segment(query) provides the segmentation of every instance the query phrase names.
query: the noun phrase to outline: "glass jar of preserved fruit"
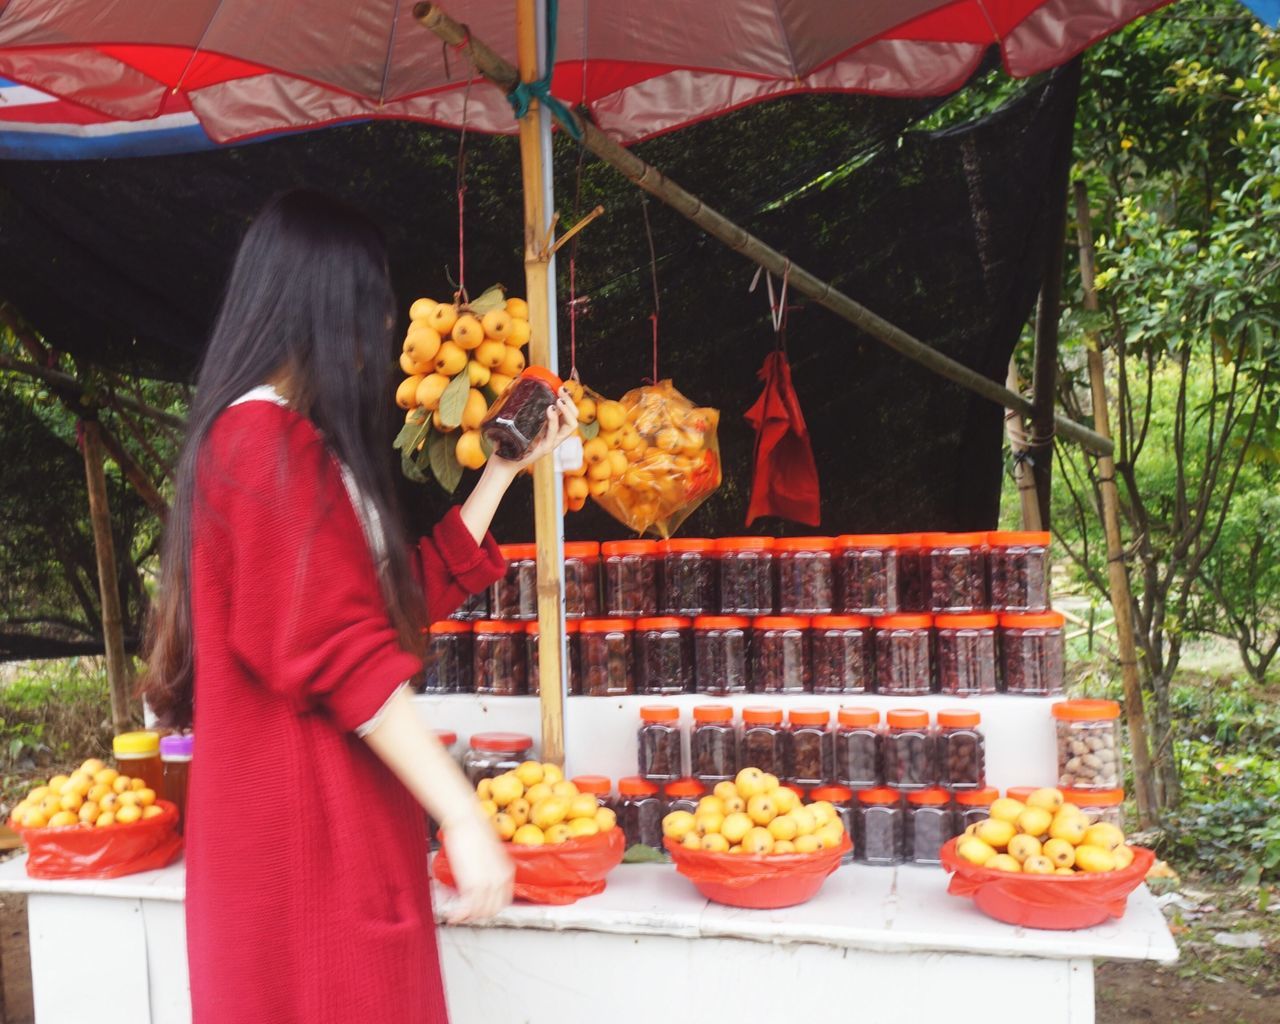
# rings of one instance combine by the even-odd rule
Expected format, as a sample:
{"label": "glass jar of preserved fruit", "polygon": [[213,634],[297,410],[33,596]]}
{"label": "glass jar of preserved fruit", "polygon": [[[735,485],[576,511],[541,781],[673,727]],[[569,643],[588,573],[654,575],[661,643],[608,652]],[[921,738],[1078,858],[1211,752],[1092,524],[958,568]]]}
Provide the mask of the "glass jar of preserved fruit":
{"label": "glass jar of preserved fruit", "polygon": [[942,710],[937,715],[936,753],[940,786],[954,790],[977,789],[985,786],[985,739],[980,727],[980,712],[967,710]]}
{"label": "glass jar of preserved fruit", "polygon": [[693,709],[694,724],[691,741],[692,776],[705,785],[713,787],[716,783],[735,780],[739,770],[738,749],[738,732],[733,720],[733,709],[727,705],[700,705]]}
{"label": "glass jar of preserved fruit", "polygon": [[618,823],[623,832],[628,849],[639,844],[664,854],[662,822],[664,815],[664,804],[657,784],[640,777],[623,777],[618,782],[619,794],[616,807]]}
{"label": "glass jar of preserved fruit", "polygon": [[695,778],[685,778],[668,783],[664,788],[664,795],[666,799],[666,813],[677,811],[686,811],[692,814],[696,812],[697,804],[706,794],[706,788]]}
{"label": "glass jar of preserved fruit", "polygon": [[490,732],[471,735],[468,749],[463,756],[463,769],[473,787],[483,779],[496,777],[516,768],[531,756],[533,741],[529,735],[505,732]]}
{"label": "glass jar of preserved fruit", "polygon": [[880,616],[896,613],[899,609],[898,586],[898,541],[896,535],[882,534],[846,535],[837,538],[836,564],[837,606],[846,614]]}
{"label": "glass jar of preserved fruit", "polygon": [[918,614],[898,614],[874,619],[876,672],[875,684],[878,693],[893,696],[915,696],[926,695],[932,691],[932,678],[930,656],[932,616]]}
{"label": "glass jar of preserved fruit", "polygon": [[[527,691],[530,695],[540,696],[540,657],[539,652],[540,624],[536,620],[525,624],[526,638],[526,669]],[[581,694],[581,682],[579,670],[579,651],[578,636],[580,624],[579,620],[565,619],[565,647],[568,671],[568,693],[573,694]]]}
{"label": "glass jar of preserved fruit", "polygon": [[905,858],[905,813],[900,793],[892,788],[880,787],[858,792],[854,818],[855,826],[853,840],[855,860],[868,865],[887,866],[903,863]]}
{"label": "glass jar of preserved fruit", "polygon": [[1075,805],[1093,822],[1105,822],[1124,829],[1123,811],[1124,793],[1122,789],[1116,788],[1109,790],[1084,790],[1062,789],[1065,801]]}
{"label": "glass jar of preserved fruit", "polygon": [[661,562],[661,614],[693,617],[717,613],[719,607],[717,592],[719,568],[714,541],[704,539],[673,538],[658,542],[658,556]]}
{"label": "glass jar of preserved fruit", "polygon": [[813,687],[814,693],[830,693],[849,694],[870,692],[873,688],[874,666],[871,619],[861,615],[815,616],[811,622],[810,641]]}
{"label": "glass jar of preserved fruit", "polygon": [[780,708],[766,707],[747,707],[742,711],[743,725],[741,751],[739,760],[743,767],[754,767],[781,778],[785,775],[787,762],[787,732],[783,724],[783,713]]}
{"label": "glass jar of preserved fruit", "polygon": [[613,696],[633,693],[632,656],[634,621],[629,619],[580,619],[578,639],[582,693],[587,696]]}
{"label": "glass jar of preserved fruit", "polygon": [[599,578],[600,544],[596,542],[565,542],[564,547],[564,563],[565,613],[567,618],[577,619],[599,617],[601,613]]}
{"label": "glass jar of preserved fruit", "polygon": [[1046,532],[996,531],[988,534],[990,589],[990,605],[993,610],[1008,612],[1040,612],[1049,610],[1049,554],[1050,534]]}
{"label": "glass jar of preserved fruit", "polygon": [[640,708],[641,723],[638,735],[638,774],[650,781],[667,782],[685,777],[683,759],[683,730],[679,723],[679,708],[666,705],[651,705]]}
{"label": "glass jar of preserved fruit", "polygon": [[499,696],[525,695],[527,682],[524,638],[525,624],[520,621],[477,621],[473,628],[473,677],[474,693]]}
{"label": "glass jar of preserved fruit", "polygon": [[508,566],[503,577],[491,586],[489,596],[489,605],[493,619],[505,621],[527,621],[536,619],[538,614],[537,595],[536,544],[509,544],[500,546],[500,551]]}
{"label": "glass jar of preserved fruit", "polygon": [[999,798],[999,791],[992,787],[984,787],[974,790],[961,790],[953,794],[956,810],[956,826],[957,834],[962,832],[968,827],[984,820],[990,816],[990,809],[995,800]]}
{"label": "glass jar of preserved fruit", "polygon": [[792,537],[775,539],[774,552],[778,574],[778,605],[780,614],[807,616],[832,613],[834,606],[834,554],[837,541],[829,537]]}
{"label": "glass jar of preserved fruit", "polygon": [[1055,703],[1051,709],[1057,732],[1058,786],[1076,791],[1093,790],[1113,790],[1121,787],[1122,773],[1118,728],[1120,705],[1116,701],[1076,699]]}
{"label": "glass jar of preserved fruit", "polygon": [[429,651],[417,690],[427,693],[468,693],[473,691],[473,647],[472,622],[448,619],[433,623],[429,628]]}
{"label": "glass jar of preserved fruit", "polygon": [[694,637],[695,686],[698,692],[713,695],[724,695],[747,692],[749,687],[748,662],[748,640],[749,620],[743,617],[731,616],[701,616],[693,620]]}
{"label": "glass jar of preserved fruit", "polygon": [[930,611],[928,571],[928,562],[923,545],[924,534],[920,533],[897,534],[898,576],[898,612],[915,613]]}
{"label": "glass jar of preserved fruit", "polygon": [[957,832],[950,794],[940,788],[923,789],[906,794],[907,810],[905,834],[906,844],[906,859],[912,863],[924,865],[940,865],[940,850],[943,844],[955,836]]}
{"label": "glass jar of preserved fruit", "polygon": [[652,617],[635,620],[634,644],[636,685],[639,692],[649,694],[673,694],[693,691],[694,679],[692,620],[680,617]]}
{"label": "glass jar of preserved fruit", "polygon": [[753,641],[752,690],[757,693],[797,693],[810,692],[812,688],[809,660],[809,618],[782,616],[764,616],[754,619]]}
{"label": "glass jar of preserved fruit", "polygon": [[935,617],[936,668],[940,692],[955,695],[977,695],[997,692],[996,649],[997,615],[980,613],[961,615],[939,615]]}
{"label": "glass jar of preserved fruit", "polygon": [[[852,843],[855,828],[854,819],[855,815],[854,808],[855,804],[853,791],[843,786],[829,785],[812,788],[808,796],[811,802],[827,801],[834,807]],[[845,862],[851,862],[854,857],[852,846],[841,859]]]}
{"label": "glass jar of preserved fruit", "polygon": [[830,712],[821,708],[798,708],[790,711],[788,718],[789,732],[787,766],[783,779],[797,786],[819,786],[830,783],[835,776],[833,738],[829,728]]}
{"label": "glass jar of preserved fruit", "polygon": [[576,776],[571,780],[577,788],[580,793],[587,793],[595,797],[599,805],[603,807],[613,807],[612,782],[609,777],[601,775],[584,775]]}
{"label": "glass jar of preserved fruit", "polygon": [[131,778],[142,779],[148,788],[158,794],[164,792],[163,764],[161,758],[159,733],[151,731],[133,731],[115,735],[113,742],[113,754],[120,774]]}
{"label": "glass jar of preserved fruit", "polygon": [[717,544],[720,574],[720,607],[722,614],[752,616],[774,614],[775,600],[773,565],[774,539],[765,537],[722,538]]}
{"label": "glass jar of preserved fruit", "polygon": [[936,613],[957,614],[985,610],[987,606],[986,585],[986,535],[981,533],[931,533],[924,536],[925,560],[928,566],[929,608]]}
{"label": "glass jar of preserved fruit", "polygon": [[876,788],[883,784],[881,761],[882,737],[879,712],[873,708],[852,707],[839,709],[837,720],[837,727],[834,739],[835,761],[835,778],[842,785],[854,790]]}
{"label": "glass jar of preserved fruit", "polygon": [[1000,644],[1002,655],[1004,690],[1009,693],[1032,695],[1051,695],[1063,692],[1064,660],[1064,617],[1059,613],[1047,612],[1036,614],[1004,614],[1000,616]]}
{"label": "glass jar of preserved fruit", "polygon": [[914,709],[898,709],[889,711],[886,716],[888,728],[882,743],[883,776],[887,785],[900,790],[923,789],[936,786],[938,779],[934,739],[929,724],[929,716],[926,711]]}
{"label": "glass jar of preserved fruit", "polygon": [[601,547],[604,570],[606,615],[612,617],[656,616],[658,605],[658,567],[656,542],[645,540],[606,542]]}
{"label": "glass jar of preserved fruit", "polygon": [[450,614],[449,618],[461,621],[472,621],[489,618],[489,593],[487,589],[477,593],[468,595],[454,612]]}
{"label": "glass jar of preserved fruit", "polygon": [[548,423],[547,411],[554,405],[563,384],[559,377],[543,366],[527,366],[489,410],[481,424],[481,432],[499,458],[511,461],[521,461],[544,434]]}
{"label": "glass jar of preserved fruit", "polygon": [[171,735],[160,738],[159,749],[162,767],[162,789],[159,794],[178,808],[178,830],[182,831],[185,820],[190,767],[193,757],[194,739],[191,734]]}

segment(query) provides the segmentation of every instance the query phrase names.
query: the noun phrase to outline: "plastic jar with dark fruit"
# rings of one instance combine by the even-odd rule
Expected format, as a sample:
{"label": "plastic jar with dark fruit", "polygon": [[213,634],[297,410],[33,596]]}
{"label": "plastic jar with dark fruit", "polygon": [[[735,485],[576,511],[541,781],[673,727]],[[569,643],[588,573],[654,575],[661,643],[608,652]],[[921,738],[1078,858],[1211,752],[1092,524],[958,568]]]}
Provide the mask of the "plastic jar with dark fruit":
{"label": "plastic jar with dark fruit", "polygon": [[1036,612],[1049,610],[1049,556],[1050,534],[1046,532],[995,531],[988,534],[989,555],[990,605],[993,610],[1008,612]]}
{"label": "plastic jar with dark fruit", "polygon": [[684,538],[672,538],[658,542],[658,556],[661,562],[660,585],[662,614],[692,617],[717,613],[719,608],[717,592],[719,567],[715,540]]}
{"label": "plastic jar with dark fruit", "polygon": [[936,753],[940,785],[951,790],[976,789],[985,787],[985,738],[980,726],[980,712],[964,709],[940,710],[937,715]]}
{"label": "plastic jar with dark fruit", "polygon": [[923,545],[925,534],[921,533],[897,534],[898,572],[898,612],[909,613],[930,611],[928,568],[928,562]]}
{"label": "plastic jar with dark fruit", "polygon": [[477,593],[468,595],[454,612],[450,614],[449,618],[461,621],[472,621],[490,618],[489,605],[489,593],[487,589]]}
{"label": "plastic jar with dark fruit", "polygon": [[527,621],[536,619],[538,614],[536,548],[535,544],[502,544],[500,551],[507,564],[505,576],[490,587],[489,605],[494,619],[506,621],[514,620]]}
{"label": "plastic jar with dark fruit", "polygon": [[[835,785],[826,785],[812,788],[807,796],[810,802],[819,802],[824,801],[832,804],[845,828],[845,833],[852,839],[855,827],[855,799],[854,792],[846,787]],[[843,857],[843,862],[851,862],[854,857],[852,846]]]}
{"label": "plastic jar with dark fruit", "polygon": [[583,696],[615,696],[635,693],[632,673],[634,620],[616,619],[579,619],[579,654]]}
{"label": "plastic jar with dark fruit", "polygon": [[887,712],[887,727],[882,746],[883,774],[887,786],[902,790],[926,789],[937,785],[938,779],[934,740],[927,711],[915,709],[898,709]]}
{"label": "plastic jar with dark fruit", "polygon": [[544,367],[527,366],[490,408],[481,424],[481,432],[499,458],[511,461],[522,460],[544,435],[549,422],[547,412],[555,403],[563,384],[560,378]]}
{"label": "plastic jar with dark fruit", "polygon": [[815,616],[811,622],[810,641],[813,687],[815,693],[855,694],[871,692],[874,680],[874,666],[872,620],[864,615]]}
{"label": "plastic jar with dark fruit", "polygon": [[609,777],[601,775],[576,776],[571,780],[578,789],[579,793],[587,793],[595,797],[600,806],[613,808],[614,804],[612,796],[612,782]]}
{"label": "plastic jar with dark fruit", "polygon": [[842,785],[854,790],[875,788],[883,785],[882,764],[882,751],[883,735],[880,725],[880,713],[872,708],[851,707],[839,709],[837,717],[837,727],[834,738],[835,764],[835,778]]}
{"label": "plastic jar with dark fruit", "polygon": [[1039,696],[1063,693],[1064,681],[1064,618],[1061,613],[1047,612],[1034,614],[1001,614],[1000,619],[1000,644],[1002,655],[1004,692]]}
{"label": "plastic jar with dark fruit", "polygon": [[684,777],[683,750],[683,730],[679,722],[680,716],[678,707],[666,705],[651,705],[640,708],[641,722],[638,733],[638,775],[654,782],[670,782]]}
{"label": "plastic jar with dark fruit", "polygon": [[766,537],[722,538],[717,544],[720,573],[720,609],[722,614],[752,616],[773,615],[775,606],[774,571],[774,539]]}
{"label": "plastic jar with dark fruit", "polygon": [[[540,633],[539,624],[536,620],[525,624],[526,636],[526,668],[527,692],[531,695],[540,695],[540,668],[539,645]],[[565,646],[568,670],[568,693],[573,694],[581,693],[581,684],[579,668],[579,620],[565,619]]]}
{"label": "plastic jar with dark fruit", "polygon": [[875,685],[878,693],[893,696],[917,696],[929,694],[933,688],[930,655],[931,645],[932,617],[924,614],[898,614],[874,619],[876,671]]}
{"label": "plastic jar with dark fruit", "polygon": [[565,542],[564,547],[564,577],[566,617],[576,619],[600,617],[601,611],[599,575],[600,567],[600,546],[598,542],[589,541],[585,542]]}
{"label": "plastic jar with dark fruit", "polygon": [[955,820],[950,794],[940,788],[935,787],[906,794],[907,814],[905,834],[906,842],[906,859],[911,863],[923,865],[940,865],[940,849],[945,843],[956,835]]}
{"label": "plastic jar with dark fruit", "polygon": [[885,787],[859,791],[856,795],[853,844],[855,861],[874,866],[890,866],[903,863],[905,858],[905,811],[901,795],[897,790]]}
{"label": "plastic jar with dark fruit", "polygon": [[696,812],[697,804],[707,793],[706,788],[696,778],[683,778],[669,783],[665,786],[663,791],[666,802],[666,813],[677,811],[685,811],[692,814]]}
{"label": "plastic jar with dark fruit", "polygon": [[527,677],[524,639],[525,623],[512,621],[478,621],[473,626],[473,667],[474,693],[499,696],[518,696],[526,693]]}
{"label": "plastic jar with dark fruit", "polygon": [[743,727],[740,760],[744,767],[753,767],[780,778],[785,774],[788,754],[788,734],[783,722],[783,712],[781,708],[767,707],[746,707],[742,711]]}
{"label": "plastic jar with dark fruit", "polygon": [[984,820],[989,817],[991,806],[1000,795],[997,789],[985,786],[975,790],[964,790],[954,793],[954,800],[957,819],[956,824],[957,833],[963,832],[967,828]]}
{"label": "plastic jar with dark fruit", "polygon": [[691,740],[692,776],[709,787],[721,782],[734,780],[739,770],[738,747],[738,731],[733,719],[733,708],[728,705],[700,705],[693,708],[694,725]]}
{"label": "plastic jar with dark fruit", "polygon": [[780,614],[807,616],[832,613],[834,607],[834,554],[837,542],[832,537],[789,537],[774,540],[774,553],[778,575],[778,605]]}
{"label": "plastic jar with dark fruit", "polygon": [[601,547],[605,585],[605,614],[610,617],[656,616],[658,607],[658,573],[657,542],[648,540],[604,542]]}
{"label": "plastic jar with dark fruit", "polygon": [[763,616],[754,619],[752,643],[753,658],[752,669],[752,690],[756,693],[800,693],[813,691],[809,660],[809,618],[794,616]]}
{"label": "plastic jar with dark fruit", "polygon": [[421,678],[420,692],[431,693],[467,693],[473,691],[473,630],[471,622],[455,620],[443,620],[434,623],[428,628],[429,651]]}
{"label": "plastic jar with dark fruit", "polygon": [[647,846],[660,853],[664,853],[662,822],[664,815],[664,802],[658,785],[643,778],[634,776],[619,779],[618,786],[619,794],[616,806],[618,824],[623,833],[628,849],[637,845]]}
{"label": "plastic jar with dark fruit", "polygon": [[830,711],[820,708],[797,708],[790,711],[788,718],[789,733],[786,771],[782,777],[788,782],[798,786],[818,786],[830,783],[835,776],[833,737],[829,727]]}
{"label": "plastic jar with dark fruit", "polygon": [[473,787],[485,778],[493,778],[513,770],[530,757],[533,749],[533,739],[528,735],[504,732],[477,733],[470,737],[468,750],[464,753],[462,762],[464,771]]}
{"label": "plastic jar with dark fruit", "polygon": [[717,696],[749,692],[748,657],[750,622],[747,618],[734,616],[700,616],[693,620],[694,634],[695,685],[698,692]]}
{"label": "plastic jar with dark fruit", "polygon": [[986,591],[986,533],[931,533],[925,535],[923,541],[928,582],[929,608],[936,613],[958,614],[986,610],[988,606]]}
{"label": "plastic jar with dark fruit", "polygon": [[937,675],[940,692],[953,695],[977,695],[997,692],[997,656],[996,633],[998,616],[986,613],[958,615],[938,615],[934,619]]}
{"label": "plastic jar with dark fruit", "polygon": [[635,619],[634,649],[636,685],[638,692],[649,694],[672,694],[692,692],[694,680],[692,621],[687,618],[668,616]]}
{"label": "plastic jar with dark fruit", "polygon": [[862,535],[845,535],[838,538],[835,559],[837,593],[836,606],[846,614],[883,616],[899,611],[899,564],[897,535],[887,534],[866,534]]}

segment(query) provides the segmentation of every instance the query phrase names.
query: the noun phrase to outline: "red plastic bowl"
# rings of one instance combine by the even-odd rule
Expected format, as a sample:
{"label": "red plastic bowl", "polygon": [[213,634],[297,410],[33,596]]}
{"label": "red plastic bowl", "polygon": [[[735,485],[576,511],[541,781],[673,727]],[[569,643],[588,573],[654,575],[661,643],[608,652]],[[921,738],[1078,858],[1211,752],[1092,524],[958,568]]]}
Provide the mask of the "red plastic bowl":
{"label": "red plastic bowl", "polygon": [[[554,844],[534,847],[503,844],[515,867],[514,894],[516,899],[539,904],[565,905],[605,890],[607,876],[621,861],[625,851],[625,840],[621,828],[616,827],[607,832]],[[433,860],[432,873],[443,884],[457,888],[447,853],[447,843],[442,833],[440,850]]]}
{"label": "red plastic bowl", "polygon": [[846,834],[840,847],[811,854],[792,854],[753,856],[690,850],[670,838],[664,841],[679,873],[690,879],[701,894],[709,900],[729,906],[751,909],[777,909],[805,903],[816,895],[829,875],[836,870],[852,845]]}
{"label": "red plastic bowl", "polygon": [[951,839],[941,849],[941,863],[952,875],[948,890],[952,894],[971,897],[976,907],[989,917],[1009,924],[1046,930],[1075,930],[1091,927],[1124,915],[1128,895],[1142,883],[1155,860],[1153,851],[1134,846],[1134,861],[1125,869],[1101,873],[1084,873],[1067,876],[1011,873],[977,866],[959,858],[955,851],[956,839]]}

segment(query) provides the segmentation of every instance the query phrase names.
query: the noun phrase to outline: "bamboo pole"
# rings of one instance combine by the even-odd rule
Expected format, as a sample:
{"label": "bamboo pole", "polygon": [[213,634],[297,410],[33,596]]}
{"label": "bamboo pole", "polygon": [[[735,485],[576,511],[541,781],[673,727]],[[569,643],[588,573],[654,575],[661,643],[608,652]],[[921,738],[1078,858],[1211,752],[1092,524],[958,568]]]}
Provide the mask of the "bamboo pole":
{"label": "bamboo pole", "polygon": [[[1040,507],[1037,498],[1036,484],[1029,464],[1023,456],[1029,450],[1021,416],[1015,410],[1005,409],[1005,426],[1011,452],[1014,456],[1013,475],[1020,502],[1022,529],[1028,531],[1042,531]],[[1019,388],[1019,378],[1015,360],[1011,358],[1006,383],[1009,389],[1015,391]]]}
{"label": "bamboo pole", "polygon": [[[1098,456],[1097,467],[1107,548],[1108,572],[1125,700],[1125,711],[1130,734],[1136,797],[1141,827],[1150,828],[1158,819],[1154,799],[1153,772],[1138,665],[1132,615],[1132,599],[1120,530],[1114,458],[1109,454]],[[1098,310],[1091,220],[1085,183],[1076,181],[1074,188],[1081,275],[1085,308],[1090,311]],[[1088,363],[1095,428],[1100,435],[1110,438],[1109,416],[1103,356],[1097,332],[1088,331]]]}
{"label": "bamboo pole", "polygon": [[104,468],[104,449],[98,422],[91,420],[81,420],[84,458],[90,515],[96,554],[102,612],[101,619],[112,710],[113,727],[116,733],[127,731],[130,727],[129,693],[131,684],[131,676],[124,646],[123,622]]}
{"label": "bamboo pole", "polygon": [[1063,189],[1059,192],[1061,211],[1055,215],[1050,235],[1050,252],[1039,296],[1035,324],[1032,392],[1031,437],[1028,447],[1031,463],[1030,468],[1038,506],[1039,530],[1049,530],[1051,520],[1051,493],[1055,424],[1054,402],[1056,392],[1060,310],[1066,227],[1065,167],[1069,167],[1069,157],[1064,157]]}
{"label": "bamboo pole", "polygon": [[[539,657],[539,682],[543,761],[564,765],[564,664],[563,527],[560,484],[553,458],[536,463],[533,478],[538,585]],[[550,119],[535,101],[519,123],[525,226],[524,232],[526,293],[530,319],[530,363],[555,369],[556,357],[553,341],[552,256],[545,241],[549,230]],[[533,81],[539,76],[538,28],[543,23],[541,4],[533,0],[516,0],[517,56],[521,81]]]}
{"label": "bamboo pole", "polygon": [[[791,287],[905,356],[969,390],[1028,417],[1033,413],[1032,403],[1023,396],[933,349],[804,269],[733,222],[607,136],[604,132],[570,112],[569,116],[582,134],[582,145],[633,182],[668,205],[733,250],[777,276],[787,275]],[[462,49],[485,77],[508,93],[520,82],[515,68],[435,4],[423,2],[414,7],[415,18],[447,43]],[[1111,442],[1063,415],[1054,415],[1055,432],[1097,453],[1110,453]]]}

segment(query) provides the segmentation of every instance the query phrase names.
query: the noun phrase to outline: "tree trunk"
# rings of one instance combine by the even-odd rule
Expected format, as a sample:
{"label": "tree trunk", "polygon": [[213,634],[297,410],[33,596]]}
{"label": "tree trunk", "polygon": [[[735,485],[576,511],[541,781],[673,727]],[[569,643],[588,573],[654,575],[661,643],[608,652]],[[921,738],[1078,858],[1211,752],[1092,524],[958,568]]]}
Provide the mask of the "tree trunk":
{"label": "tree trunk", "polygon": [[1170,695],[1173,669],[1151,678],[1153,693],[1153,713],[1155,728],[1155,752],[1154,765],[1157,796],[1161,810],[1168,810],[1177,806],[1181,799],[1181,784],[1174,747],[1174,726]]}
{"label": "tree trunk", "polygon": [[130,727],[130,705],[131,673],[126,651],[119,588],[104,466],[104,450],[98,424],[91,420],[82,420],[81,426],[89,505],[96,552],[102,612],[103,637],[112,707],[113,726],[116,733],[128,731]]}

